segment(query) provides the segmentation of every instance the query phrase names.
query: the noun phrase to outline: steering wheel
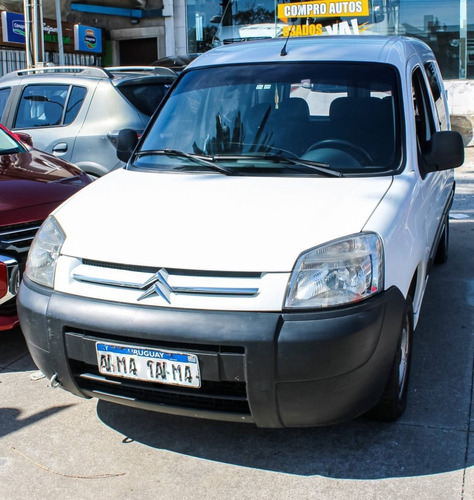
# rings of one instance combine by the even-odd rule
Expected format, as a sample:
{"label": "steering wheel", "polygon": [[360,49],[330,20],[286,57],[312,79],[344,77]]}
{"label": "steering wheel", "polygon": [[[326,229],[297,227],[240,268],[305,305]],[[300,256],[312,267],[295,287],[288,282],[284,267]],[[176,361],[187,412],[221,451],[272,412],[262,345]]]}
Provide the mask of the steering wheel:
{"label": "steering wheel", "polygon": [[364,149],[358,145],[345,140],[339,139],[326,139],[317,142],[312,145],[307,149],[306,153],[317,149],[326,148],[331,148],[340,150],[349,154],[362,164],[367,164],[369,165],[374,163],[372,158],[370,154]]}

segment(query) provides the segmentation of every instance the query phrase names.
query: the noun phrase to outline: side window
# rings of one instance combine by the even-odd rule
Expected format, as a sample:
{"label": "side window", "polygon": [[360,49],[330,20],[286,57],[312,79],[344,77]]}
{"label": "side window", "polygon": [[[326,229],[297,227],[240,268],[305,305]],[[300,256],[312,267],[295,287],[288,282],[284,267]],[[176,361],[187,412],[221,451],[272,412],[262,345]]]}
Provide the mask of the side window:
{"label": "side window", "polygon": [[428,90],[425,83],[421,69],[417,68],[413,74],[412,83],[412,88],[414,112],[416,128],[416,133],[419,153],[424,153],[427,144],[435,130],[434,121],[429,101]]}
{"label": "side window", "polygon": [[428,78],[433,99],[435,104],[439,126],[441,130],[447,130],[447,120],[445,102],[443,98],[442,91],[442,86],[440,83],[440,75],[434,62],[429,62],[425,64],[425,70]]}
{"label": "side window", "polygon": [[73,86],[68,100],[64,121],[64,125],[67,125],[73,122],[77,115],[81,107],[87,93],[87,89],[83,87]]}
{"label": "side window", "polygon": [[28,128],[54,126],[61,124],[62,118],[69,89],[69,85],[30,85],[25,88],[21,98],[13,128]]}
{"label": "side window", "polygon": [[6,105],[9,96],[11,92],[11,88],[2,88],[4,89],[0,89],[0,119],[2,118]]}

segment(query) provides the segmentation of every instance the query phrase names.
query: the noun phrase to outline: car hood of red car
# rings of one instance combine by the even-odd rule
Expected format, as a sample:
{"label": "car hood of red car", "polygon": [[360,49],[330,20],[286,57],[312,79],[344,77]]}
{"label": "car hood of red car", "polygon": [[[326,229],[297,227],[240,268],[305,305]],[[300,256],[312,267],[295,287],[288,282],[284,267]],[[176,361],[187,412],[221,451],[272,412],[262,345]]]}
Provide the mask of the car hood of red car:
{"label": "car hood of red car", "polygon": [[78,168],[68,163],[46,153],[31,148],[26,152],[9,155],[0,155],[0,225],[15,224],[43,219],[57,206],[89,182],[89,178]]}

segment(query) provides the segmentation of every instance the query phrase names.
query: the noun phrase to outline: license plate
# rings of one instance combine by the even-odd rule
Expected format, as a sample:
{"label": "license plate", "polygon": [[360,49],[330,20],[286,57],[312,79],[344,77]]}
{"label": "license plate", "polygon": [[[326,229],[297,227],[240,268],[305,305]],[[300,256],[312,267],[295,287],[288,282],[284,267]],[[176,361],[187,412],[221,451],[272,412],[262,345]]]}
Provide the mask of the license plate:
{"label": "license plate", "polygon": [[156,382],[164,384],[200,388],[201,382],[197,355],[159,349],[125,345],[120,345],[100,342],[96,342],[96,351],[99,373],[112,376],[143,381]]}

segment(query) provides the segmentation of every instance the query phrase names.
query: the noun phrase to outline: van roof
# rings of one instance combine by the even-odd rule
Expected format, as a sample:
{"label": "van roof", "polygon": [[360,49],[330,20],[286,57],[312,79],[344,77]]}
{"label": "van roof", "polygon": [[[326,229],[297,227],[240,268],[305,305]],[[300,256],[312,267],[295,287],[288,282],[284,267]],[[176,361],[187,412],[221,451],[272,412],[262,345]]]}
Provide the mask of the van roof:
{"label": "van roof", "polygon": [[[369,35],[359,36],[343,35],[341,36],[323,36],[303,37],[281,38],[244,42],[226,45],[214,49],[201,55],[188,66],[189,69],[200,67],[230,64],[240,64],[260,62],[322,61],[340,61],[381,62],[390,63],[403,68],[406,61],[412,54],[416,53],[423,59],[434,59],[434,55],[428,45],[418,39],[399,36],[389,36]],[[280,54],[286,42],[286,55]]]}

